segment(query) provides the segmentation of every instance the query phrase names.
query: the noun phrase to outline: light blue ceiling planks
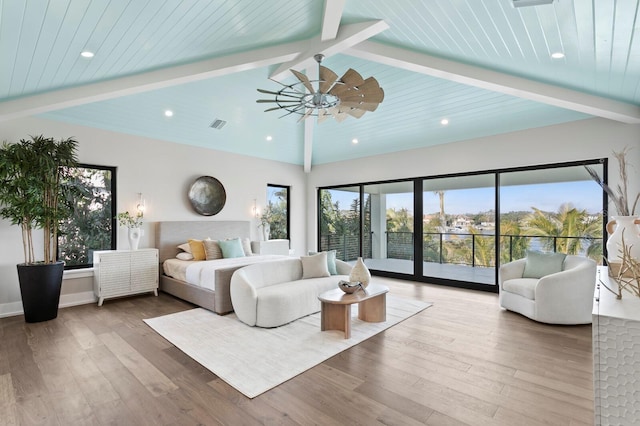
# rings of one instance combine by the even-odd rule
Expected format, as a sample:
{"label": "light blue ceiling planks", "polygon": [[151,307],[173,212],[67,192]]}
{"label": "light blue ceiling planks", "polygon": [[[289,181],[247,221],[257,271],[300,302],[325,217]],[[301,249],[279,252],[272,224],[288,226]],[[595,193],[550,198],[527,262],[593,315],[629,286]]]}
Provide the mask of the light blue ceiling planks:
{"label": "light blue ceiling planks", "polygon": [[[0,1],[0,103],[49,91],[82,86],[212,58],[219,58],[317,38],[321,31],[324,2],[319,0],[111,0]],[[390,27],[371,39],[379,45],[397,47],[416,55],[429,55],[618,101],[640,105],[640,0],[595,1],[581,0],[557,0],[551,5],[515,9],[509,0],[346,0],[341,24],[383,19]],[[587,115],[362,59],[338,53],[322,62],[341,76],[351,66],[365,77],[374,76],[385,90],[385,100],[376,111],[338,123],[331,120],[314,128],[313,164],[384,153],[584,119]],[[280,119],[281,112],[263,112],[268,106],[254,102],[263,97],[256,89],[278,89],[278,85],[267,78],[278,64],[259,68],[247,66],[247,71],[45,113],[44,117],[153,138],[301,164],[303,160],[303,126],[294,115]],[[220,132],[207,127],[215,117],[229,121]],[[81,58],[80,52],[86,49],[96,53],[93,59]],[[564,59],[551,59],[551,52],[564,51]],[[172,119],[163,116],[165,108],[176,112]],[[442,117],[450,120],[448,127],[440,124]],[[361,141],[356,146],[350,142],[354,137]],[[264,141],[269,134],[274,141]]]}

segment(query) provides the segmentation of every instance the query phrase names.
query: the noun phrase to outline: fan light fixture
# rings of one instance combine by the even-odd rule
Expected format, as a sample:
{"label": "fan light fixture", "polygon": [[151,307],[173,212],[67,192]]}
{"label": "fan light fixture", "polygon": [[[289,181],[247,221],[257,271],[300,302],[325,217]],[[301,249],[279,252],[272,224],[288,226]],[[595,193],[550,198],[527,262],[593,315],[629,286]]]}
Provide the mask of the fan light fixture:
{"label": "fan light fixture", "polygon": [[[272,91],[261,89],[256,89],[261,93],[275,95],[275,99],[258,99],[257,103],[275,103],[277,106],[265,110],[265,112],[280,110],[288,112],[279,118],[292,114],[302,115],[298,121],[302,121],[310,116],[317,116],[320,124],[332,115],[338,123],[350,116],[360,118],[368,111],[375,111],[384,98],[384,92],[374,77],[363,79],[361,75],[351,68],[338,80],[338,75],[320,64],[325,55],[317,54],[313,57],[319,65],[319,80],[310,80],[306,75],[294,70],[289,70],[295,75],[299,81],[289,85],[281,83],[283,87],[278,91]],[[312,87],[315,82],[317,88]]]}

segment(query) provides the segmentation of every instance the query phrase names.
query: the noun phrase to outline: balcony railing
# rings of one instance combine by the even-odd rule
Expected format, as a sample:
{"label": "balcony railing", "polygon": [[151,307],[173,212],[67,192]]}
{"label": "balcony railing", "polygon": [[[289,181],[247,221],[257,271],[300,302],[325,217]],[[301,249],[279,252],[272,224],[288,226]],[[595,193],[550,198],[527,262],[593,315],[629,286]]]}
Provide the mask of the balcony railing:
{"label": "balcony railing", "polygon": [[[423,262],[462,264],[472,266],[495,267],[495,234],[477,234],[457,232],[425,232],[423,236]],[[533,235],[520,235],[502,234],[501,239],[501,251],[503,263],[524,257],[527,249],[542,249],[556,252],[564,246],[579,244],[579,254],[584,255],[591,244],[601,241],[602,237],[584,236],[555,236]],[[413,260],[413,232],[387,232],[387,258]]]}
{"label": "balcony railing", "polygon": [[[495,267],[495,234],[476,234],[457,232],[425,232],[423,236],[423,262],[446,264],[456,264],[483,267]],[[590,245],[602,240],[602,237],[586,236],[560,236],[520,235],[502,234],[501,239],[501,263],[505,263],[525,256],[527,249],[538,249],[555,251],[562,250],[562,246],[567,246],[578,243],[581,248],[579,254],[585,255]],[[343,235],[333,234],[321,235],[320,245],[322,250],[337,250],[337,258],[348,261],[355,260],[359,255],[359,236],[352,234]],[[414,232],[386,232],[386,258],[394,259],[414,260]],[[364,258],[372,258],[372,233],[364,241],[363,254]]]}

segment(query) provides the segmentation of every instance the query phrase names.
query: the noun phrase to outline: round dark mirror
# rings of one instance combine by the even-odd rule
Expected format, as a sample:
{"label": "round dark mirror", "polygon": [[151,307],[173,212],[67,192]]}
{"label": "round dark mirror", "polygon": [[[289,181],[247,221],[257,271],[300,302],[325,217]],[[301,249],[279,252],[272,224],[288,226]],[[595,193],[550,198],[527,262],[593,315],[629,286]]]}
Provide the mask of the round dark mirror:
{"label": "round dark mirror", "polygon": [[224,206],[226,201],[226,193],[224,187],[217,179],[210,176],[200,176],[191,186],[188,195],[190,201],[194,209],[198,214],[206,216],[211,216],[220,212]]}

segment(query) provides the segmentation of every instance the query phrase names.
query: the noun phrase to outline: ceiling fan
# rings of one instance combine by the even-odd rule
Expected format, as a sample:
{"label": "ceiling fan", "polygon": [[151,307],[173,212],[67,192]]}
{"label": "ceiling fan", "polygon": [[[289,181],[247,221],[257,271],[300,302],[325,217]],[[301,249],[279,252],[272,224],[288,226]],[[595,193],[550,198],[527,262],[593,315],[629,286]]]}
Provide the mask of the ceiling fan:
{"label": "ceiling fan", "polygon": [[350,69],[339,79],[336,73],[320,64],[325,55],[317,54],[313,56],[319,66],[319,80],[311,80],[304,74],[295,70],[289,70],[298,78],[298,82],[288,85],[277,82],[283,86],[279,91],[272,91],[261,89],[256,89],[261,93],[275,95],[275,99],[258,99],[257,103],[276,103],[277,106],[264,110],[265,112],[283,110],[288,112],[279,118],[292,114],[302,115],[298,121],[302,121],[311,116],[317,116],[319,124],[332,116],[337,122],[341,122],[350,116],[360,118],[368,111],[375,111],[384,98],[384,92],[375,78],[371,77],[364,79],[356,70]]}

